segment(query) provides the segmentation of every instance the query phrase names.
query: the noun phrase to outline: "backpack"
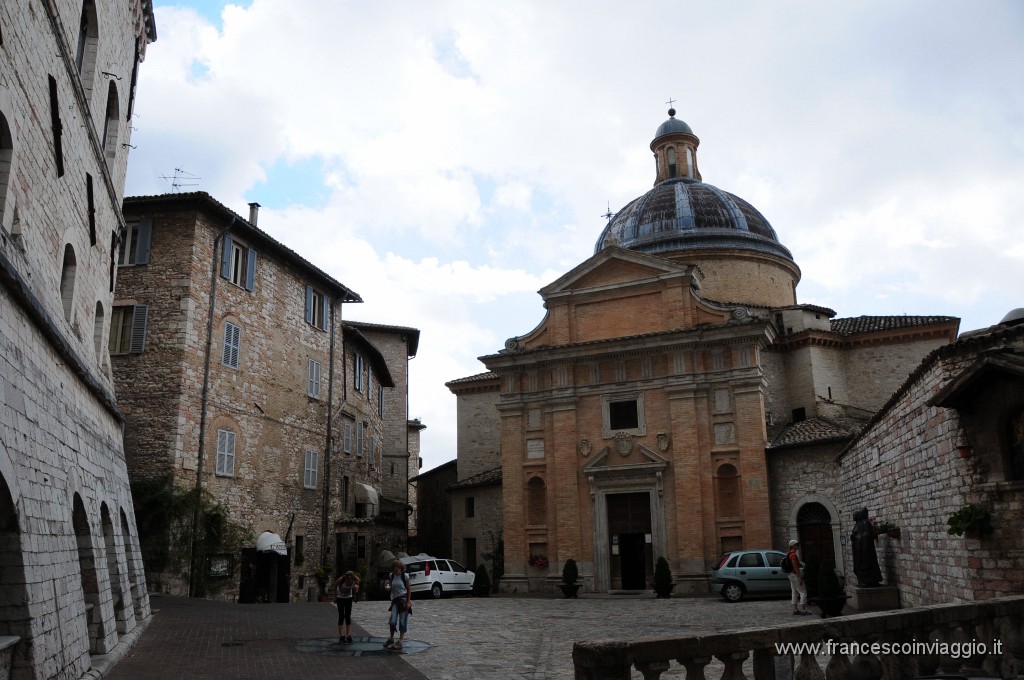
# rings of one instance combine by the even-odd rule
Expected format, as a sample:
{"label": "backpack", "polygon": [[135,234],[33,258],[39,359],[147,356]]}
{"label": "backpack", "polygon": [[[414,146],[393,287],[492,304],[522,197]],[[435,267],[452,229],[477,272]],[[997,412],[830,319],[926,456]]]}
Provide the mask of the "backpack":
{"label": "backpack", "polygon": [[783,572],[788,574],[793,572],[793,567],[791,558],[791,554],[787,554],[784,560],[780,564],[780,568]]}

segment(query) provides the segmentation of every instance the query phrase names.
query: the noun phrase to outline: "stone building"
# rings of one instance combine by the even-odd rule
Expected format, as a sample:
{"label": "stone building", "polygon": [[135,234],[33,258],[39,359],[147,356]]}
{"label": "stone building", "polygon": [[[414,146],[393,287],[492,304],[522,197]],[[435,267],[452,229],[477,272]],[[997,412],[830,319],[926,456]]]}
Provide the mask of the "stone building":
{"label": "stone building", "polygon": [[[796,302],[800,269],[765,217],[745,200],[701,181],[697,158],[698,139],[672,109],[651,143],[656,169],[655,187],[612,216],[598,239],[593,256],[540,291],[546,313],[534,331],[508,340],[503,351],[480,358],[494,376],[500,392],[495,410],[473,428],[499,435],[505,551],[504,590],[551,590],[566,559],[576,558],[586,588],[600,591],[643,590],[651,584],[655,559],[667,556],[681,592],[707,590],[709,569],[723,550],[784,544],[790,525],[779,519],[773,484],[788,488],[784,475],[807,457],[812,464],[827,466],[839,443],[848,442],[927,353],[955,339],[959,320],[947,317],[863,317],[839,320],[831,309]],[[821,536],[837,536],[842,527],[837,490],[825,483],[814,495],[807,488],[785,508],[801,518],[811,513]],[[840,541],[818,542],[822,556],[841,564]],[[783,469],[783,476],[772,477],[771,467]]]}
{"label": "stone building", "polygon": [[153,559],[165,544],[180,554],[187,547],[164,527],[154,527],[155,548],[146,555],[153,580],[169,592],[284,602],[302,595],[316,567],[327,564],[370,568],[375,544],[405,543],[405,508],[387,507],[385,461],[403,441],[406,420],[407,358],[415,352],[418,332],[342,321],[342,305],[362,301],[357,294],[257,228],[258,205],[253,204],[247,221],[203,192],[127,198],[123,206],[133,247],[122,260],[113,315],[122,330],[111,335],[111,359],[126,416],[124,438],[129,470],[136,489],[201,489],[222,507],[225,520],[251,537],[267,530],[281,538],[289,557],[268,559],[253,548],[243,549],[240,571],[238,545],[195,543],[220,568],[214,572],[202,559],[189,559],[185,569]]}
{"label": "stone building", "polygon": [[[420,448],[421,432],[427,427],[417,418],[407,422],[407,427],[409,446],[409,455],[407,469],[407,480],[412,480],[420,471],[422,467],[422,459],[420,455]],[[416,487],[414,483],[407,481],[408,503],[410,507],[409,522],[409,542],[410,546],[414,544],[417,533],[418,513],[418,503]]]}
{"label": "stone building", "polygon": [[[1024,309],[1017,309],[991,328],[965,333],[954,343],[935,350],[920,364],[837,459],[835,472],[842,489],[846,513],[867,506],[870,516],[897,526],[897,535],[880,537],[878,552],[884,578],[898,589],[903,606],[927,605],[953,601],[972,601],[1024,592],[1024,408]],[[970,504],[990,515],[991,530],[967,531],[963,536],[948,533],[950,516]],[[852,574],[852,563],[847,555],[846,572]]]}
{"label": "stone building", "polygon": [[121,438],[123,418],[117,404],[106,343],[111,321],[115,261],[124,227],[121,204],[128,155],[137,71],[149,44],[157,38],[150,1],[83,0],[84,2],[0,3],[0,387],[0,642],[0,675],[21,678],[79,678],[93,671],[96,656],[123,653],[149,621],[150,610]]}
{"label": "stone building", "polygon": [[417,521],[416,540],[407,552],[411,554],[425,553],[436,556],[448,557],[448,552],[452,544],[451,499],[447,489],[458,481],[457,460],[453,460],[413,477],[410,481],[415,487],[417,500]]}
{"label": "stone building", "polygon": [[484,561],[482,553],[493,552],[503,533],[500,433],[494,424],[500,389],[500,381],[495,373],[484,373],[445,383],[457,398],[457,481],[448,488],[450,497],[452,542],[449,554],[473,570]]}

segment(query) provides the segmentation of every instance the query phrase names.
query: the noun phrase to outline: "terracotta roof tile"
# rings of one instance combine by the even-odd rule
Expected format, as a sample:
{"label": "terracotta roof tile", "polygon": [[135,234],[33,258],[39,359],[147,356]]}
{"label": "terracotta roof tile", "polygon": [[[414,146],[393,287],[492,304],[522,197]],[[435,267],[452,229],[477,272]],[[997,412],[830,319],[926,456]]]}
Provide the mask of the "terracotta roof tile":
{"label": "terracotta roof tile", "polygon": [[770,444],[771,449],[789,446],[840,440],[852,438],[860,431],[860,426],[853,421],[845,422],[822,417],[816,417],[791,424],[783,429]]}
{"label": "terracotta roof tile", "polygon": [[940,316],[865,316],[831,319],[831,330],[839,335],[846,336],[863,333],[901,329],[915,327],[959,322],[958,317]]}

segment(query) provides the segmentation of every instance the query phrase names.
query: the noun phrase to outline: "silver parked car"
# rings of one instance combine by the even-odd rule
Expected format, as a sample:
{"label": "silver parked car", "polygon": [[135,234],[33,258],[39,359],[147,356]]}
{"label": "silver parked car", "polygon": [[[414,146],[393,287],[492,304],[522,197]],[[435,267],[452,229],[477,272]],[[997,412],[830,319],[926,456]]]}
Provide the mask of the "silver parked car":
{"label": "silver parked car", "polygon": [[745,550],[728,552],[723,555],[711,575],[712,590],[731,602],[739,601],[745,596],[769,596],[790,594],[790,587],[787,573],[783,572],[780,566],[786,556],[784,552],[773,550]]}
{"label": "silver parked car", "polygon": [[414,556],[400,558],[409,577],[412,594],[429,592],[431,596],[436,599],[446,594],[462,593],[471,595],[475,581],[475,573],[454,560],[421,554]]}

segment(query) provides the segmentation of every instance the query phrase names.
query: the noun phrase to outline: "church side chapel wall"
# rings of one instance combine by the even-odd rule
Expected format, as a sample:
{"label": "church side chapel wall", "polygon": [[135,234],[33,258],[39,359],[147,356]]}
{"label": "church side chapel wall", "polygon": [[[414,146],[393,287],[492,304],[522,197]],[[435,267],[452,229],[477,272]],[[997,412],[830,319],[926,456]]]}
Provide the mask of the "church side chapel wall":
{"label": "church side chapel wall", "polygon": [[[970,459],[959,457],[957,447],[959,433],[966,419],[956,409],[930,406],[925,403],[955,375],[978,357],[972,353],[939,361],[917,380],[893,406],[840,460],[844,508],[868,507],[870,516],[899,525],[901,532],[899,540],[883,539],[895,562],[894,573],[904,607],[993,597],[1024,591],[1024,529],[1019,520],[1024,510],[1024,493],[1021,482],[1006,482],[1005,458],[1007,413],[1024,406],[1024,393],[1019,384],[999,386],[975,405],[979,426],[989,431],[988,441],[982,433]],[[987,538],[948,535],[946,518],[969,502],[991,510],[995,532]],[[846,554],[846,572],[853,574],[850,554]]]}
{"label": "church side chapel wall", "polygon": [[[797,518],[801,508],[808,503],[818,503],[826,509],[831,516],[832,526],[837,529],[840,537],[848,535],[852,527],[852,510],[842,506],[842,496],[839,480],[839,468],[834,460],[846,442],[795,447],[769,451],[767,455],[770,491],[772,527],[771,548],[786,549],[789,539],[799,538]],[[841,541],[836,541],[835,546],[841,547]],[[842,559],[836,562],[842,569]]]}
{"label": "church side chapel wall", "polygon": [[459,479],[463,480],[501,465],[500,442],[500,420],[496,406],[499,395],[497,384],[484,390],[459,390],[457,404]]}
{"label": "church side chapel wall", "polygon": [[939,338],[934,340],[918,339],[911,341],[871,345],[856,346],[845,351],[845,370],[851,394],[857,395],[857,407],[873,411],[881,407],[895,391],[893,376],[905,376],[915,367],[933,350],[949,343],[948,338]]}

